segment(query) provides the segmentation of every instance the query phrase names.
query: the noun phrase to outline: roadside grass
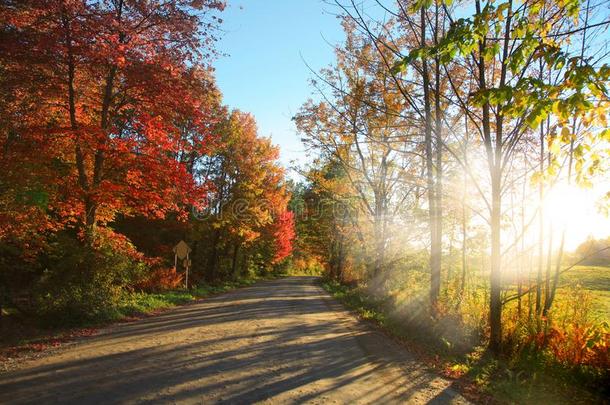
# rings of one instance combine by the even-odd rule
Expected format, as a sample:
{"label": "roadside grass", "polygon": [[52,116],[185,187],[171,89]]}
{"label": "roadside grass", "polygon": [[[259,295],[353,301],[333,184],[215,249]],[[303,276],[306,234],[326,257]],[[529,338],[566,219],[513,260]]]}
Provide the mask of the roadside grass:
{"label": "roadside grass", "polygon": [[239,288],[252,285],[263,278],[250,278],[224,282],[219,284],[199,286],[193,289],[185,290],[172,290],[155,293],[134,292],[126,294],[125,298],[117,309],[117,313],[113,320],[119,320],[123,318],[147,314],[174,307],[187,304],[212,295],[227,292]]}
{"label": "roadside grass", "polygon": [[445,376],[454,380],[465,396],[476,402],[489,403],[532,404],[563,404],[603,402],[603,394],[585,386],[587,375],[579,375],[572,370],[567,370],[552,366],[541,356],[532,355],[515,358],[497,358],[486,351],[483,345],[477,346],[466,352],[457,351],[432,336],[429,331],[410,327],[399,319],[392,317],[386,302],[368,295],[362,287],[347,286],[334,281],[322,280],[322,287],[347,308],[364,320],[371,322],[385,333],[400,343],[427,365]]}

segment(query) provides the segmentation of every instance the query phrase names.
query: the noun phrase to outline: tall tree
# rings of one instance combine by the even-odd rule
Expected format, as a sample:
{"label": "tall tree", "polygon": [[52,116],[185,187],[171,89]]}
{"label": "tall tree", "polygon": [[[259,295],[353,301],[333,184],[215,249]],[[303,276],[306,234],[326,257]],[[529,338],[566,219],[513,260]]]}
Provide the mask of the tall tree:
{"label": "tall tree", "polygon": [[[476,124],[484,146],[489,177],[490,189],[487,200],[491,238],[490,277],[490,348],[496,352],[501,349],[502,335],[502,248],[501,239],[503,207],[502,197],[506,186],[507,170],[521,140],[533,128],[537,128],[552,113],[561,128],[567,116],[588,116],[598,113],[598,105],[605,103],[608,97],[603,83],[608,80],[607,68],[595,69],[586,59],[571,55],[562,47],[575,30],[565,28],[565,22],[578,16],[580,2],[575,0],[558,4],[527,2],[516,7],[511,0],[499,3],[476,0],[473,19],[454,20],[444,39],[437,45],[412,51],[402,64],[408,63],[423,54],[432,55],[447,63],[459,56],[468,67],[477,90],[456,89],[463,112]],[[549,84],[542,82],[536,69],[539,64],[555,69],[563,69],[563,82]]]}
{"label": "tall tree", "polygon": [[[318,77],[321,84],[314,83],[324,99],[321,103],[307,102],[295,118],[297,127],[304,136],[307,145],[319,151],[341,167],[363,218],[366,222],[363,226],[372,229],[368,242],[372,257],[368,271],[373,291],[382,286],[388,261],[389,230],[398,211],[409,198],[417,180],[413,174],[416,165],[410,160],[404,158],[405,153],[415,152],[407,117],[403,116],[400,93],[393,87],[392,78],[388,72],[378,68],[382,58],[375,50],[374,45],[366,36],[359,34],[353,22],[346,18],[343,23],[347,38],[344,46],[336,48],[337,62],[336,68],[324,70]],[[382,57],[394,57],[389,52]]]}
{"label": "tall tree", "polygon": [[56,177],[61,181],[62,201],[57,213],[80,226],[86,238],[92,243],[97,225],[109,223],[117,213],[128,214],[137,213],[158,218],[179,209],[181,204],[194,203],[200,193],[185,165],[173,157],[184,146],[179,138],[178,117],[187,115],[191,123],[202,127],[200,133],[206,134],[203,121],[205,106],[197,98],[194,89],[200,84],[195,74],[197,64],[206,63],[212,49],[215,21],[210,13],[225,7],[220,1],[146,1],[114,0],[93,2],[44,0],[13,1],[7,0],[0,3],[2,22],[0,62],[4,69],[3,84],[10,94],[34,92],[45,114],[43,120],[27,121],[18,128],[21,141],[35,138],[38,146],[56,151],[54,156],[66,172]]}
{"label": "tall tree", "polygon": [[[294,236],[294,221],[291,213],[286,210],[290,196],[284,183],[284,171],[278,164],[279,150],[271,144],[271,140],[259,136],[254,118],[249,114],[234,110],[216,128],[219,137],[217,145],[197,168],[198,176],[211,184],[211,192],[208,199],[208,206],[200,225],[196,225],[191,238],[197,243],[206,246],[207,256],[205,263],[207,270],[207,278],[214,280],[229,275],[236,276],[239,269],[238,262],[241,256],[244,264],[253,263],[257,256],[264,256],[263,265],[277,264],[290,255]],[[224,258],[228,258],[231,263],[229,269],[220,267]]]}

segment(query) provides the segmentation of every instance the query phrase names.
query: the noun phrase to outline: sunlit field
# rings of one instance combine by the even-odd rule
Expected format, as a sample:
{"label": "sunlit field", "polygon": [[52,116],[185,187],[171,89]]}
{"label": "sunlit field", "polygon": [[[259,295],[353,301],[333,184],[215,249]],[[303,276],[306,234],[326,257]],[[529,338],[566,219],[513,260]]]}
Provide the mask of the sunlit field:
{"label": "sunlit field", "polygon": [[566,290],[571,286],[575,286],[584,290],[590,295],[591,303],[591,317],[595,320],[607,322],[610,320],[610,266],[576,266],[572,272],[565,273],[562,277],[562,285],[559,289],[559,298],[568,300],[565,305],[570,305],[569,299],[566,295]]}

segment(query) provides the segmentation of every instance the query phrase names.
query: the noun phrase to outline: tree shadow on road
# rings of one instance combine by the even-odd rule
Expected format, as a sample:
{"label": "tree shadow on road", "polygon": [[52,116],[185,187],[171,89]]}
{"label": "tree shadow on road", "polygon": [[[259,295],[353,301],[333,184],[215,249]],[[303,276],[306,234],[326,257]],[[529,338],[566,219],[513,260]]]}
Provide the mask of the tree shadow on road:
{"label": "tree shadow on road", "polygon": [[453,395],[451,390],[445,391],[438,378],[408,356],[401,355],[387,339],[342,315],[343,310],[337,303],[329,300],[310,279],[285,279],[265,283],[220,296],[155,317],[117,327],[68,350],[69,356],[56,355],[18,371],[0,375],[0,402],[30,403],[159,402],[188,401],[209,402],[248,403],[264,400],[284,402],[298,402],[339,398],[344,402],[425,402],[427,398],[435,398],[436,403],[449,402]]}

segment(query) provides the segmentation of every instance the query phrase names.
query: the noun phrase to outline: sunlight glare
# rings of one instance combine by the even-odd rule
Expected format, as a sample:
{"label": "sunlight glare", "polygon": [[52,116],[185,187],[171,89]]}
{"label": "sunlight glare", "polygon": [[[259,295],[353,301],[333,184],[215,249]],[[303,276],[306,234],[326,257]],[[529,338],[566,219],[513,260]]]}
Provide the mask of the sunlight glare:
{"label": "sunlight glare", "polygon": [[591,189],[586,189],[563,183],[555,186],[546,196],[544,207],[545,218],[552,221],[553,231],[557,236],[565,227],[566,233],[565,247],[569,250],[575,249],[590,236],[601,238],[610,236],[610,219],[601,214],[596,207],[596,203],[604,193],[605,189],[598,187]]}

